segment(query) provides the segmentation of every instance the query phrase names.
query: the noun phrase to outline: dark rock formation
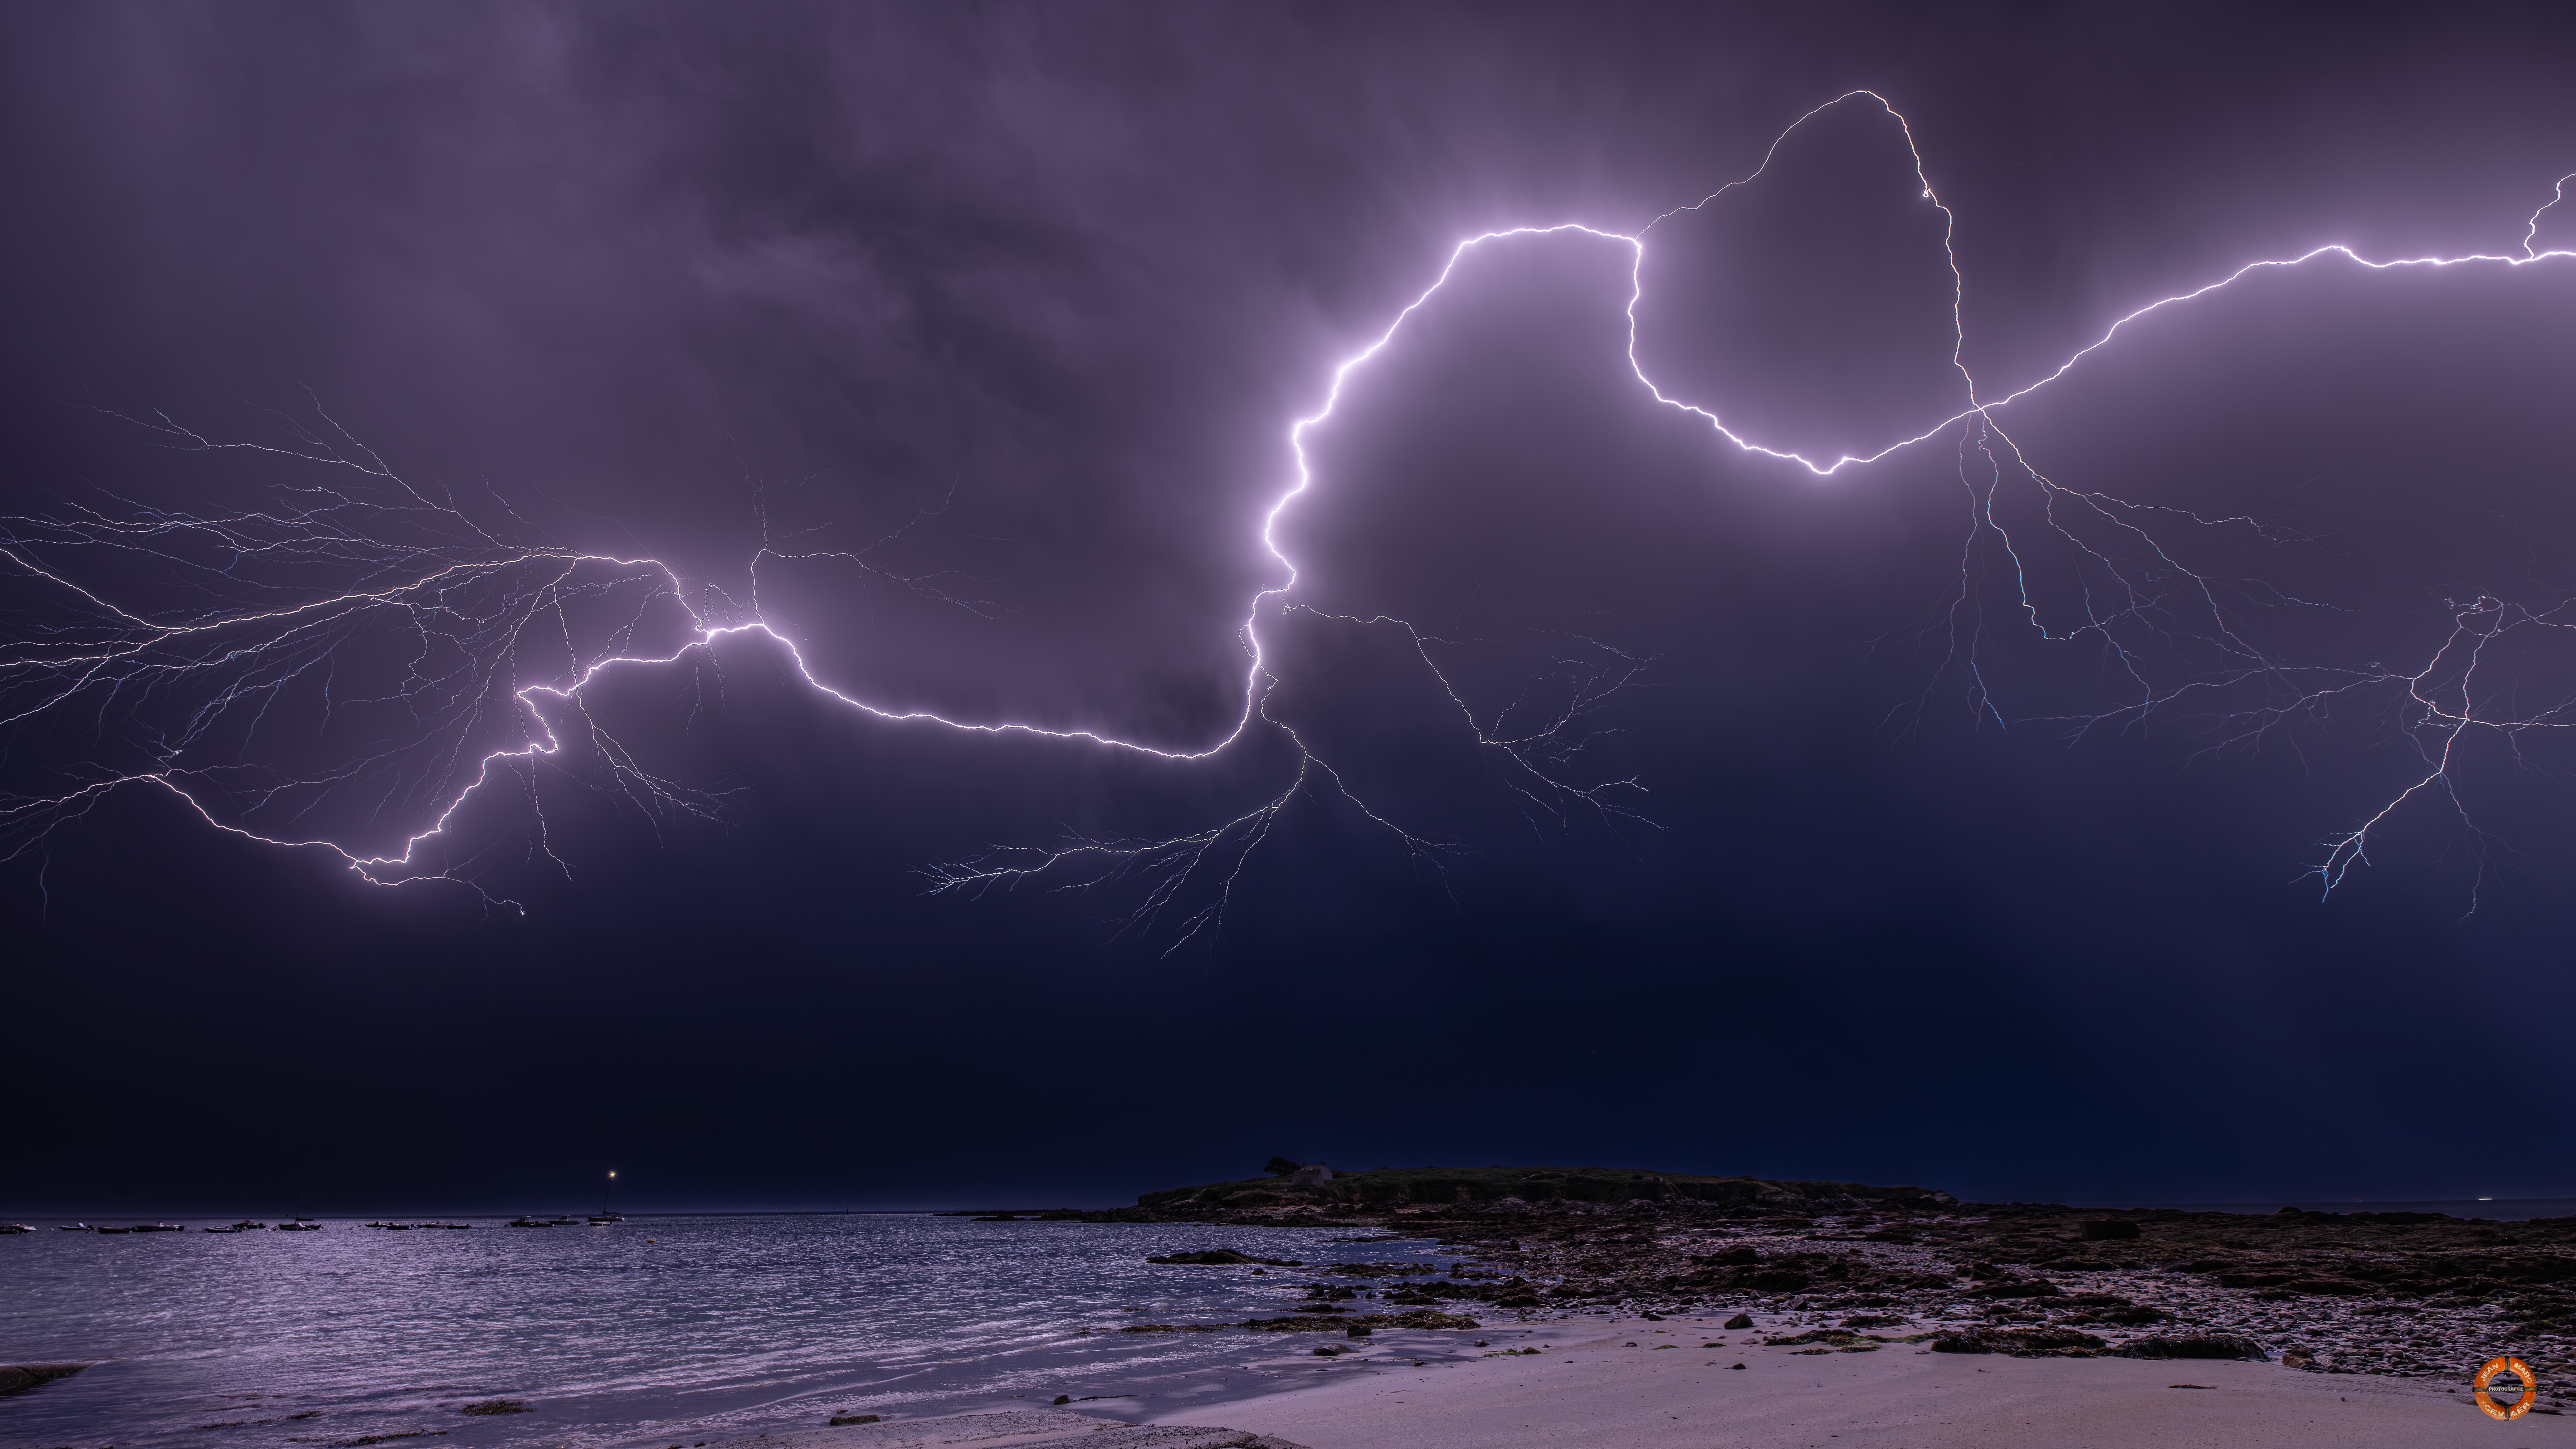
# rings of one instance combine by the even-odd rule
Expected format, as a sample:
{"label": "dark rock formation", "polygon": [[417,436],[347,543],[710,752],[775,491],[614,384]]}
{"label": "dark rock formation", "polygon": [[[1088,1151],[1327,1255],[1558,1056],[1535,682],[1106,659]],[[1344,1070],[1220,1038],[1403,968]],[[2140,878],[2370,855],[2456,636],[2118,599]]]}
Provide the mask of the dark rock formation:
{"label": "dark rock formation", "polygon": [[1878,1204],[1934,1207],[1955,1201],[1948,1194],[1929,1189],[1850,1183],[1705,1176],[1637,1170],[1574,1167],[1570,1168],[1385,1169],[1336,1175],[1329,1183],[1286,1185],[1274,1177],[1149,1192],[1138,1197],[1138,1208],[1156,1214],[1220,1208],[1246,1208],[1299,1204],[1385,1209],[1411,1205],[1600,1203],[1661,1202],[1748,1205]]}
{"label": "dark rock formation", "polygon": [[1820,1328],[1808,1330],[1794,1335],[1770,1337],[1764,1341],[1771,1346],[1798,1346],[1816,1344],[1845,1349],[1873,1349],[1880,1345],[1894,1340],[1857,1333],[1844,1328]]}
{"label": "dark rock formation", "polygon": [[2023,1329],[1986,1329],[1935,1334],[1929,1346],[1933,1352],[1971,1354],[2001,1353],[2022,1357],[2055,1356],[2090,1356],[2106,1347],[2103,1339],[2071,1329],[2052,1327],[2034,1327]]}
{"label": "dark rock formation", "polygon": [[[2555,1379],[2576,1380],[2576,1219],[2494,1222],[2431,1213],[2230,1213],[2176,1209],[2077,1210],[2049,1203],[1958,1204],[1942,1194],[1665,1174],[1533,1169],[1338,1175],[1329,1188],[1258,1201],[1229,1195],[1240,1184],[1146,1196],[1166,1205],[1052,1216],[1118,1222],[1197,1221],[1239,1230],[1268,1226],[1332,1227],[1354,1234],[1334,1241],[1435,1240],[1453,1265],[1410,1261],[1309,1267],[1303,1273],[1340,1281],[1374,1278],[1390,1309],[1489,1303],[1498,1309],[1728,1314],[1734,1331],[1791,1315],[1798,1324],[1864,1325],[1846,1315],[1865,1308],[1929,1320],[1987,1352],[2113,1352],[2126,1333],[2151,1332],[2140,1353],[2173,1353],[2172,1342],[2226,1336],[2257,1349],[2296,1346],[2333,1371],[2453,1376],[2503,1338],[2525,1343],[2534,1368]],[[1319,1312],[1276,1320],[1283,1327],[1330,1331],[1362,1319]],[[2115,1340],[2115,1349],[2086,1348],[2084,1328]],[[2027,1335],[2076,1333],[2071,1347]]]}
{"label": "dark rock formation", "polygon": [[1374,1314],[1351,1318],[1323,1315],[1294,1315],[1245,1321],[1241,1327],[1262,1331],[1341,1331],[1347,1334],[1354,1329],[1397,1328],[1422,1329],[1473,1329],[1481,1326],[1476,1319],[1424,1309],[1396,1315]]}
{"label": "dark rock formation", "polygon": [[2262,1361],[2268,1357],[2262,1347],[2251,1339],[2237,1335],[2221,1333],[2180,1333],[2145,1337],[2133,1340],[2114,1351],[2117,1356],[2145,1359],[2236,1359]]}
{"label": "dark rock formation", "polygon": [[2063,1290],[2046,1279],[2005,1279],[1981,1284],[1970,1292],[1968,1296],[1981,1299],[2025,1299],[2063,1296]]}
{"label": "dark rock formation", "polygon": [[95,1361],[81,1362],[0,1365],[0,1395],[20,1393],[56,1379],[67,1377],[93,1365]]}
{"label": "dark rock formation", "polygon": [[1464,1300],[1499,1303],[1509,1299],[1529,1299],[1528,1307],[1537,1305],[1536,1288],[1524,1278],[1515,1276],[1498,1282],[1430,1281],[1403,1285],[1399,1290],[1388,1295],[1384,1301],[1398,1305],[1430,1303],[1445,1300]]}

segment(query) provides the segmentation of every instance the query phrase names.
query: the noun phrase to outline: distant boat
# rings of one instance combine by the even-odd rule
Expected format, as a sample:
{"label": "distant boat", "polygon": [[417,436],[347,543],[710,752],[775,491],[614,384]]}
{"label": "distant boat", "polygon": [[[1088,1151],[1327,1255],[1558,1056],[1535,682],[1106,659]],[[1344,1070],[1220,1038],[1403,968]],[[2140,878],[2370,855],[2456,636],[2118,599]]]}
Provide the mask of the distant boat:
{"label": "distant boat", "polygon": [[107,1227],[103,1226],[92,1230],[98,1233],[109,1235],[121,1235],[133,1233],[140,1230],[130,1227]]}
{"label": "distant boat", "polygon": [[551,1221],[524,1214],[517,1218],[510,1220],[507,1226],[521,1228],[542,1228],[554,1225]]}
{"label": "distant boat", "polygon": [[58,1225],[58,1230],[80,1232],[92,1232],[97,1230],[84,1223],[77,1223],[72,1225]]}
{"label": "distant boat", "polygon": [[589,1216],[587,1222],[593,1225],[602,1225],[624,1222],[623,1216],[613,1211],[610,1206],[610,1198],[617,1174],[613,1169],[607,1173],[606,1182],[603,1189],[603,1200],[601,1209],[596,1213]]}
{"label": "distant boat", "polygon": [[302,1232],[317,1231],[321,1229],[322,1223],[300,1220],[295,1222],[282,1222],[276,1225],[277,1231]]}
{"label": "distant boat", "polygon": [[179,1224],[163,1222],[136,1225],[127,1231],[141,1233],[168,1232],[185,1232],[184,1226]]}
{"label": "distant boat", "polygon": [[11,1235],[31,1233],[35,1230],[33,1225],[0,1223],[0,1235]]}

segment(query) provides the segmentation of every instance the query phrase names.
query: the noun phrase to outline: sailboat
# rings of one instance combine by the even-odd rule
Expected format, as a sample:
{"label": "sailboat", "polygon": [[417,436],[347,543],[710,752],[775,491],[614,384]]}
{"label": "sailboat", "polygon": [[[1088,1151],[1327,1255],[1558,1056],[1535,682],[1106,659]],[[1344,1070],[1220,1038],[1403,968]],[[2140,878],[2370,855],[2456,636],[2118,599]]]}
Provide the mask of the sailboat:
{"label": "sailboat", "polygon": [[623,1216],[611,1210],[609,1203],[609,1196],[612,1191],[617,1174],[613,1169],[607,1173],[607,1182],[603,1192],[603,1203],[599,1212],[589,1216],[588,1223],[595,1225],[602,1225],[624,1222]]}

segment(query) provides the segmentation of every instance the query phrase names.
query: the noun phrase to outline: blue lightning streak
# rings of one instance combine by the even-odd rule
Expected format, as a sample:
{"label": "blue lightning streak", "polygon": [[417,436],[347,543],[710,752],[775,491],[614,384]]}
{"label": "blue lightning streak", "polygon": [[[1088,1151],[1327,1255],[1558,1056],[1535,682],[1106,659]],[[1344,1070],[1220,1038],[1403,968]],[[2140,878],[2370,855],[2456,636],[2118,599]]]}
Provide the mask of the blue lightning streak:
{"label": "blue lightning streak", "polygon": [[[847,553],[756,553],[748,617],[727,617],[710,587],[693,603],[674,570],[657,560],[503,544],[447,503],[432,502],[316,408],[328,431],[292,424],[292,446],[212,442],[164,418],[138,424],[187,451],[251,450],[349,470],[382,497],[318,488],[298,507],[203,520],[142,510],[120,519],[90,511],[0,520],[0,560],[64,594],[77,619],[0,642],[0,727],[65,714],[91,696],[102,728],[115,702],[208,680],[209,695],[177,732],[139,741],[154,767],[101,771],[58,793],[0,798],[0,830],[13,834],[12,859],[117,790],[140,784],[168,790],[214,828],[269,845],[331,851],[370,884],[462,880],[474,860],[428,870],[422,855],[500,768],[562,754],[576,726],[622,790],[646,807],[714,815],[719,800],[649,773],[582,708],[584,691],[612,670],[673,665],[734,635],[765,635],[815,691],[878,721],[1093,744],[1180,763],[1211,759],[1258,727],[1280,732],[1300,756],[1289,787],[1256,809],[1213,829],[1156,841],[1074,839],[1059,849],[1006,849],[929,871],[934,891],[1009,886],[1082,862],[1149,883],[1138,921],[1153,923],[1201,876],[1217,893],[1178,922],[1182,941],[1220,928],[1231,888],[1283,809],[1324,782],[1433,869],[1454,845],[1404,828],[1363,803],[1302,736],[1267,710],[1277,684],[1259,622],[1273,611],[1404,630],[1479,748],[1500,752],[1517,772],[1515,788],[1544,816],[1584,807],[1616,821],[1653,826],[1612,792],[1642,788],[1633,779],[1577,788],[1544,769],[1581,748],[1572,732],[1651,662],[1599,646],[1572,703],[1532,731],[1484,724],[1430,657],[1429,636],[1403,620],[1320,614],[1290,602],[1300,571],[1276,539],[1279,520],[1314,482],[1307,437],[1332,419],[1347,390],[1480,247],[1575,232],[1629,249],[1628,367],[1654,401],[1700,420],[1735,449],[1829,476],[1958,431],[1971,524],[1960,593],[1946,610],[1952,658],[1970,674],[1979,715],[2006,724],[1978,664],[1967,560],[1989,533],[2010,557],[2025,623],[2050,642],[2093,636],[2110,646],[2140,690],[2129,706],[2073,721],[2078,731],[2141,719],[2190,695],[2258,678],[2293,688],[2294,702],[2253,718],[2250,729],[2372,685],[2403,689],[2429,772],[2352,830],[2334,837],[2315,874],[2329,893],[2366,857],[2372,832],[2412,798],[2442,793],[2467,817],[2449,778],[2454,748],[2469,729],[2519,732],[2576,727],[2576,704],[2514,718],[2480,715],[2470,682],[2485,647],[2509,631],[2576,629],[2576,602],[2537,612],[2485,597],[2458,609],[2454,634],[2420,671],[2333,672],[2272,659],[2232,628],[2213,584],[2180,563],[2147,524],[2266,529],[2249,518],[2215,519],[2066,488],[2033,468],[1998,416],[2070,372],[2140,319],[2211,296],[2247,277],[2335,257],[2370,271],[2465,266],[2534,267],[2576,254],[2537,246],[2540,217],[2562,198],[2569,173],[2529,220],[2520,254],[2372,260],[2341,244],[2249,263],[2208,284],[2137,307],[2034,381],[1989,397],[1968,368],[1955,214],[1937,196],[1910,122],[1878,92],[1857,89],[1814,108],[1786,126],[1751,173],[1628,234],[1571,222],[1494,230],[1459,241],[1431,283],[1330,375],[1320,408],[1287,428],[1293,476],[1262,518],[1259,536],[1283,578],[1255,595],[1237,634],[1248,655],[1242,711],[1222,736],[1200,750],[1169,750],[1096,732],[887,709],[824,683],[757,601],[761,561],[835,556],[927,597],[981,612],[989,607]],[[1959,408],[1874,452],[1820,458],[1763,444],[1710,409],[1664,393],[1636,356],[1643,265],[1652,228],[1759,180],[1799,125],[1845,104],[1875,104],[1902,132],[1922,199],[1942,213]],[[222,729],[256,733],[270,703],[316,667],[335,680],[339,653],[387,618],[406,628],[417,652],[396,697],[427,715],[422,736],[313,778],[263,778],[247,766],[188,763]],[[329,564],[368,576],[369,585],[278,607],[217,607],[180,616],[134,613],[41,558],[93,547],[176,563],[183,544],[227,553],[209,588],[253,563]],[[2163,577],[2190,579],[2214,644],[2238,669],[2162,690],[2151,684],[2120,628],[2164,629],[2172,607],[2163,590],[2075,531],[2095,524],[2147,552]],[[2109,595],[2064,629],[2044,621],[2015,540],[1992,506],[2007,463],[2047,498],[2047,527],[2095,568]],[[389,852],[225,820],[208,800],[313,809],[331,789],[428,796],[426,823]],[[539,683],[510,684],[530,632],[552,618],[567,663]],[[586,650],[572,637],[571,604],[620,599],[625,621]],[[677,643],[658,653],[636,645],[662,607],[682,611]],[[436,779],[403,783],[399,755],[425,751]],[[394,542],[394,530],[427,526],[457,535],[433,544]],[[475,754],[474,738],[496,730],[518,740]],[[1966,463],[1971,450],[1987,465],[1982,490]],[[543,842],[534,774],[525,778]]]}

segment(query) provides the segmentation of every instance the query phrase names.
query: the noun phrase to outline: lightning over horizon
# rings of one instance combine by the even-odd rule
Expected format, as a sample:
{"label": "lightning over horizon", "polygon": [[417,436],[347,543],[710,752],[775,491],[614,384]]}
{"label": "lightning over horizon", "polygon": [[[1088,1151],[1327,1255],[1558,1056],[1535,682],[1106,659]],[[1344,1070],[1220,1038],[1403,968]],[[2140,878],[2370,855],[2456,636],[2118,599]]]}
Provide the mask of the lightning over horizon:
{"label": "lightning over horizon", "polygon": [[[340,486],[280,487],[274,507],[201,517],[123,503],[0,519],[0,566],[43,597],[0,637],[0,724],[36,740],[59,787],[0,796],[0,858],[17,859],[126,786],[159,787],[217,830],[279,848],[328,850],[371,885],[451,881],[475,890],[483,853],[450,837],[461,811],[500,780],[521,792],[545,855],[540,763],[578,747],[641,813],[721,817],[723,795],[658,773],[587,708],[593,685],[624,671],[673,667],[735,639],[764,639],[817,696],[886,723],[1076,743],[1178,764],[1206,762],[1262,731],[1296,757],[1285,787],[1218,826],[1155,839],[1076,838],[925,866],[929,891],[1135,882],[1144,898],[1127,919],[1180,945],[1220,933],[1233,888],[1292,801],[1321,792],[1347,802],[1434,876],[1460,843],[1374,808],[1298,726],[1271,711],[1281,679],[1264,625],[1294,615],[1323,624],[1396,631],[1536,824],[1584,811],[1616,829],[1660,830],[1636,777],[1582,784],[1561,769],[1603,707],[1648,678],[1653,655],[1569,632],[1561,701],[1484,711],[1443,670],[1431,646],[1455,641],[1416,619],[1332,611],[1298,597],[1302,573],[1279,528],[1318,479],[1310,442],[1473,257],[1544,237],[1595,243],[1626,267],[1626,366],[1654,404],[1697,421],[1733,452],[1820,481],[1950,438],[1967,515],[1957,588],[1926,626],[1982,724],[2048,727],[2073,743],[2204,705],[2206,751],[2253,750],[2291,723],[2383,700],[2422,766],[2400,790],[2325,837],[2305,874],[2330,896],[2401,807],[2438,798],[2456,813],[2477,857],[2502,838],[2479,824],[2454,775],[2473,736],[2505,744],[2576,728],[2576,699],[2522,697],[2494,680],[2512,649],[2576,641],[2576,598],[2450,600],[2450,632],[2413,662],[2327,663],[2267,642],[2245,613],[2340,610],[2343,605],[2192,564],[2192,539],[2221,538],[2300,548],[2313,537],[2264,518],[2134,502],[2060,481],[2033,462],[2006,423],[2149,317],[2207,303],[2251,277],[2340,264],[2373,275],[2466,267],[2517,273],[2576,258],[2540,237],[2573,172],[2529,216],[2519,252],[2374,259],[2342,242],[2246,263],[2204,285],[2135,306],[2028,382],[1990,390],[1968,366],[1967,281],[1954,243],[1958,219],[1932,182],[1912,122],[1879,92],[1857,89],[1809,110],[1780,131],[1753,171],[1628,233],[1573,221],[1490,230],[1458,240],[1429,284],[1328,375],[1320,404],[1285,429],[1290,476],[1260,515],[1258,537],[1278,580],[1254,593],[1234,631],[1245,658],[1239,703],[1210,743],[1175,749],[1107,731],[885,706],[818,674],[791,618],[772,617],[759,598],[763,563],[812,558],[766,541],[745,565],[745,603],[657,558],[509,542],[413,484],[315,404],[282,445],[214,441],[166,417],[120,417],[158,448],[271,456],[332,470]],[[1834,452],[1789,444],[1656,380],[1639,350],[1655,229],[1760,182],[1800,127],[1842,107],[1875,108],[1901,137],[1920,203],[1938,215],[1956,405],[1936,422],[1888,421],[1883,447]],[[2033,640],[2098,646],[2117,698],[2095,711],[2022,713],[1997,697],[1984,595],[1999,580],[2002,612]],[[932,577],[877,565],[861,550],[827,554],[933,602],[974,610]],[[323,768],[298,765],[297,749],[339,718],[367,742]],[[1930,686],[1888,716],[1919,724],[1935,697]],[[319,694],[318,720],[290,716]]]}

